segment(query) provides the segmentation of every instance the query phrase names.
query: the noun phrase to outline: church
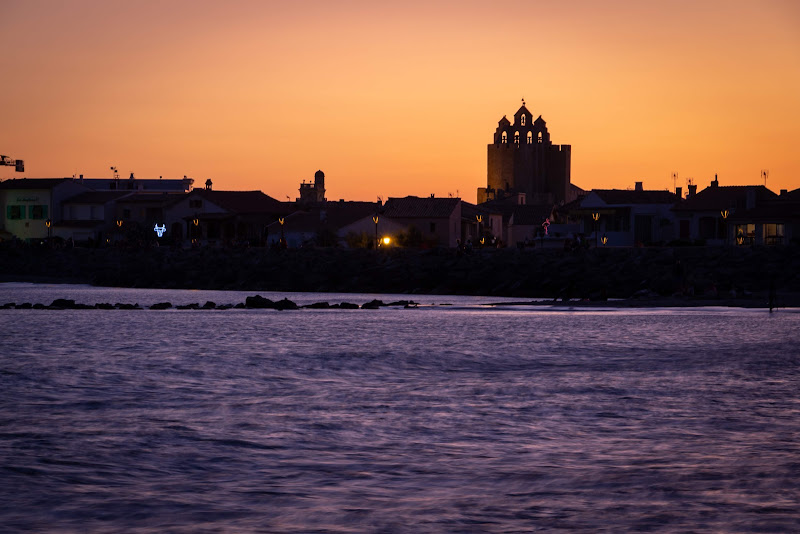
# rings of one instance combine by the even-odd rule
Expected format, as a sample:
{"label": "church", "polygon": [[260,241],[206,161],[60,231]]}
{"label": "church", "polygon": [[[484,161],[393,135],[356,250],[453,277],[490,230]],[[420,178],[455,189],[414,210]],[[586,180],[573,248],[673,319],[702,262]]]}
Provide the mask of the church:
{"label": "church", "polygon": [[513,124],[505,116],[499,121],[492,143],[488,145],[487,187],[478,189],[478,203],[513,198],[515,204],[557,205],[573,200],[580,189],[572,186],[570,181],[571,145],[557,145],[552,143],[546,124],[541,115],[534,119],[523,100],[522,105],[514,115]]}

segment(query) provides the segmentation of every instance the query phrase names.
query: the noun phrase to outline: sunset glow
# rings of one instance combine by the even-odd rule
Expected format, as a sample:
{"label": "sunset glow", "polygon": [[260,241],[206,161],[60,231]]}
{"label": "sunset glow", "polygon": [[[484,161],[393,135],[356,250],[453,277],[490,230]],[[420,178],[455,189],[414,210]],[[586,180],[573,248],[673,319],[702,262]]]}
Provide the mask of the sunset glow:
{"label": "sunset glow", "polygon": [[124,3],[91,0],[66,2],[4,0],[0,5],[0,47],[2,58],[0,153],[25,161],[25,174],[0,166],[0,177],[111,177],[110,165],[141,178],[193,176],[196,187],[210,177],[218,189],[260,190],[280,200],[296,199],[298,184],[323,169],[329,199],[371,200],[404,195],[457,195],[474,202],[477,188],[486,185],[486,148],[502,115],[512,116],[524,98],[530,111],[545,118],[554,144],[572,144],[572,183],[584,188],[626,188],[641,180],[648,189],[671,189],[676,171],[680,187],[691,177],[702,189],[718,174],[721,185],[762,184],[761,170],[769,169],[767,186],[774,191],[800,188],[800,6],[792,1],[677,1],[656,6],[632,1],[548,3],[538,2],[367,2],[151,1]]}

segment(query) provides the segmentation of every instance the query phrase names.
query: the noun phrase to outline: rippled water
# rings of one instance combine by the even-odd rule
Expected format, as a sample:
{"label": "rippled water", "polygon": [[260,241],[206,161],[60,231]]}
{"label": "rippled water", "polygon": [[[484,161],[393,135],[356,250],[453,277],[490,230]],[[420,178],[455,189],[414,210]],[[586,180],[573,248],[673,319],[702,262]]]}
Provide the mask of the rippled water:
{"label": "rippled water", "polygon": [[[449,301],[456,306],[374,310],[80,311],[0,310],[0,523],[4,532],[508,532],[553,531],[794,532],[800,530],[800,350],[800,314],[793,310],[582,310],[476,306],[485,298],[413,297],[425,305]],[[0,285],[0,301],[44,302],[63,296],[82,302],[242,302],[245,295],[190,292]],[[345,300],[362,303],[372,296],[287,295],[300,303]]]}

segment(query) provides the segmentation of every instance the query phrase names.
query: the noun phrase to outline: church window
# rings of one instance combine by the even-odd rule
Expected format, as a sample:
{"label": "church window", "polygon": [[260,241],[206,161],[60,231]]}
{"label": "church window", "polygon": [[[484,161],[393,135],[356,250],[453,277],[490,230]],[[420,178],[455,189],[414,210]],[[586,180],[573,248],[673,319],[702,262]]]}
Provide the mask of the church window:
{"label": "church window", "polygon": [[502,132],[501,141],[502,144],[507,144],[507,134],[506,132]]}
{"label": "church window", "polygon": [[542,143],[543,141],[543,139],[542,132],[539,132],[538,135],[538,143]]}
{"label": "church window", "polygon": [[518,130],[514,135],[514,143],[517,145],[519,145],[519,135],[520,137]]}
{"label": "church window", "polygon": [[533,136],[532,137],[532,132],[529,131],[527,134],[527,144],[532,144],[532,140]]}
{"label": "church window", "polygon": [[526,124],[526,117],[524,113],[521,117],[520,122],[521,126],[525,126]]}

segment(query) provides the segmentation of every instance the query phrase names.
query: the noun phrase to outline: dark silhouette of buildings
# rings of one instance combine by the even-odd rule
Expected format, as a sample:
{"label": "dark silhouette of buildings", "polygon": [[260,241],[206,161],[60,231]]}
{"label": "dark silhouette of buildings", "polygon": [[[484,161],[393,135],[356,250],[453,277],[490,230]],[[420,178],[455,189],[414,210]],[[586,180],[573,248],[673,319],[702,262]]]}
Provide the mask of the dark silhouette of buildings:
{"label": "dark silhouette of buildings", "polygon": [[487,188],[478,188],[478,203],[515,196],[520,204],[558,204],[572,200],[573,195],[570,180],[571,156],[571,145],[553,145],[545,122],[540,115],[535,120],[524,103],[515,114],[513,124],[504,116],[499,122],[492,143],[488,145],[488,159]]}

